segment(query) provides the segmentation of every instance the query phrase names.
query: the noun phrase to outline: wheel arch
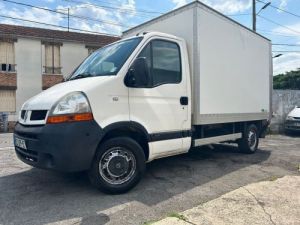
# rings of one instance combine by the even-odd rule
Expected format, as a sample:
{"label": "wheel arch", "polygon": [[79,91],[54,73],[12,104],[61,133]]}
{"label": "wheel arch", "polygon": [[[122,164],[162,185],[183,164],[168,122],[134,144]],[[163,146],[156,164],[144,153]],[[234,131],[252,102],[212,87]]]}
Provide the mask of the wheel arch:
{"label": "wheel arch", "polygon": [[143,148],[146,160],[148,160],[149,156],[149,142],[150,138],[149,134],[143,125],[133,121],[126,121],[124,122],[117,122],[109,125],[104,128],[103,129],[104,132],[99,144],[99,145],[105,141],[112,138],[117,137],[124,136],[129,137],[136,141]]}

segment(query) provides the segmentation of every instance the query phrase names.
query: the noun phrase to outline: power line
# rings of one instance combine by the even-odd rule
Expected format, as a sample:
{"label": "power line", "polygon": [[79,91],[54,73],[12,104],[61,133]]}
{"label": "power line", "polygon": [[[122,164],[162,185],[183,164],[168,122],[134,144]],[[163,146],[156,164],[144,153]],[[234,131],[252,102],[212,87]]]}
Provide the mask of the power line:
{"label": "power line", "polygon": [[224,14],[227,16],[247,16],[252,14],[249,13],[243,13],[239,14]]}
{"label": "power line", "polygon": [[260,15],[258,15],[259,17],[269,22],[285,28],[286,29],[287,29],[293,32],[300,34],[300,31],[295,30],[291,28],[278,23],[274,21]]}
{"label": "power line", "polygon": [[[150,11],[142,9],[138,9],[133,11],[138,12],[153,14],[163,14],[163,12],[154,11]],[[110,4],[111,5],[117,5],[115,4],[111,4],[113,3],[109,2],[98,0],[93,0],[100,3]],[[125,9],[131,10],[133,9],[127,8],[122,8]]]}
{"label": "power line", "polygon": [[271,45],[278,46],[299,46],[300,48],[300,44],[284,44],[274,43]]}
{"label": "power line", "polygon": [[[13,17],[4,15],[0,15],[0,17],[16,20],[27,22],[34,23],[42,25],[45,25],[55,27],[67,29],[68,27],[66,26],[57,25],[41,22],[25,19]],[[76,28],[71,28],[71,27],[69,28],[70,30],[86,32],[94,34],[103,35],[115,36],[118,37],[118,36],[105,33],[98,32],[94,31],[85,30]]]}
{"label": "power line", "polygon": [[[300,15],[298,15],[292,12],[287,11],[287,10],[280,8],[271,4],[269,6],[283,12],[287,13],[296,17],[300,18]],[[261,3],[267,4],[268,3],[261,0],[256,0]]]}
{"label": "power line", "polygon": [[300,51],[290,51],[286,50],[288,51],[284,50],[274,50],[271,52],[277,52],[282,53],[286,52],[284,53],[300,53]]}
{"label": "power line", "polygon": [[148,18],[152,16],[150,15],[148,15],[142,12],[134,10],[121,8],[121,7],[104,6],[103,5],[93,4],[89,2],[85,2],[76,0],[64,0],[62,1],[70,2],[76,4],[81,4],[102,9],[118,10],[121,13],[134,13],[139,14],[137,13],[141,14],[136,16],[138,16]]}
{"label": "power line", "polygon": [[59,14],[66,16],[69,16],[75,18],[79,19],[92,21],[102,23],[104,23],[117,26],[124,27],[128,28],[129,26],[122,24],[116,23],[111,21],[101,20],[96,19],[89,17],[76,15],[74,14],[70,14],[68,15],[68,13],[60,12],[61,11],[46,8],[24,3],[12,1],[10,0],[2,0],[2,1],[11,3],[28,7],[34,8],[51,12]]}
{"label": "power line", "polygon": [[256,29],[262,32],[261,33],[271,34],[276,36],[291,37],[298,37],[295,33],[295,35],[290,34],[292,35],[288,35],[284,33],[272,31],[261,29]]}

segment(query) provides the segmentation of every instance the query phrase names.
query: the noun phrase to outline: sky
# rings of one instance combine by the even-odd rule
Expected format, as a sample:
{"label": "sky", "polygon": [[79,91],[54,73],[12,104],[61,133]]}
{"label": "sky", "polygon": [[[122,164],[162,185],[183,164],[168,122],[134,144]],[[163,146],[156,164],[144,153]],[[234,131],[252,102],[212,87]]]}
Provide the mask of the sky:
{"label": "sky", "polygon": [[[12,24],[65,30],[68,25],[67,13],[69,8],[70,17],[69,22],[70,28],[79,29],[76,31],[83,32],[88,31],[109,34],[120,35],[122,31],[156,17],[164,13],[191,2],[191,0],[115,0],[113,1],[105,0],[5,0],[0,0],[0,23]],[[257,19],[257,32],[273,41],[273,56],[282,54],[280,57],[274,58],[274,65],[273,70],[275,75],[300,68],[300,0],[272,0],[271,5],[259,12]],[[252,0],[202,0],[202,2],[208,5],[251,29],[252,23]],[[265,4],[259,1],[269,2],[270,0],[259,0],[256,7],[258,12]],[[57,11],[62,13],[58,13],[32,7],[30,6],[35,6]],[[39,22],[37,23],[12,19],[16,18]],[[283,10],[295,14],[294,15],[281,11]],[[285,44],[297,46],[276,45],[278,44]],[[45,25],[41,23],[51,24],[56,26]],[[28,4],[27,6],[14,3]],[[277,7],[283,9],[279,10],[273,7]]]}

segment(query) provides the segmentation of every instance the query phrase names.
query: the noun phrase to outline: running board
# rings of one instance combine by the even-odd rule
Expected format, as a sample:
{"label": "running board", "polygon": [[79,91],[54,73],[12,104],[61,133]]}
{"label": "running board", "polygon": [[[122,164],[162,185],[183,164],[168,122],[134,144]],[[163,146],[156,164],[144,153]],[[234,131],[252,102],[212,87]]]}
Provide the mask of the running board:
{"label": "running board", "polygon": [[226,135],[212,137],[199,139],[196,139],[193,141],[193,145],[194,147],[199,146],[207,145],[211,144],[216,143],[227,141],[234,141],[242,137],[242,133],[236,133],[232,134]]}

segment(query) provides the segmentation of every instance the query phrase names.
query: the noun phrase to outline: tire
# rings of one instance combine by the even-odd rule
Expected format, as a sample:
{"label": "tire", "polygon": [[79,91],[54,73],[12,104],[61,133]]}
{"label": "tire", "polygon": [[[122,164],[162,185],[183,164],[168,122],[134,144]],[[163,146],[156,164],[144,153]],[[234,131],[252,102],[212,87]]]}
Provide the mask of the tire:
{"label": "tire", "polygon": [[128,191],[134,187],[140,180],[145,171],[145,157],[144,152],[142,148],[137,142],[130,138],[126,137],[120,137],[116,138],[113,138],[106,141],[100,145],[93,161],[92,166],[88,173],[91,184],[106,193],[113,194],[119,194],[124,193]]}
{"label": "tire", "polygon": [[251,154],[255,153],[257,149],[259,142],[259,135],[257,127],[253,124],[247,126],[246,130],[243,133],[242,137],[238,142],[238,146],[240,151],[244,153]]}

